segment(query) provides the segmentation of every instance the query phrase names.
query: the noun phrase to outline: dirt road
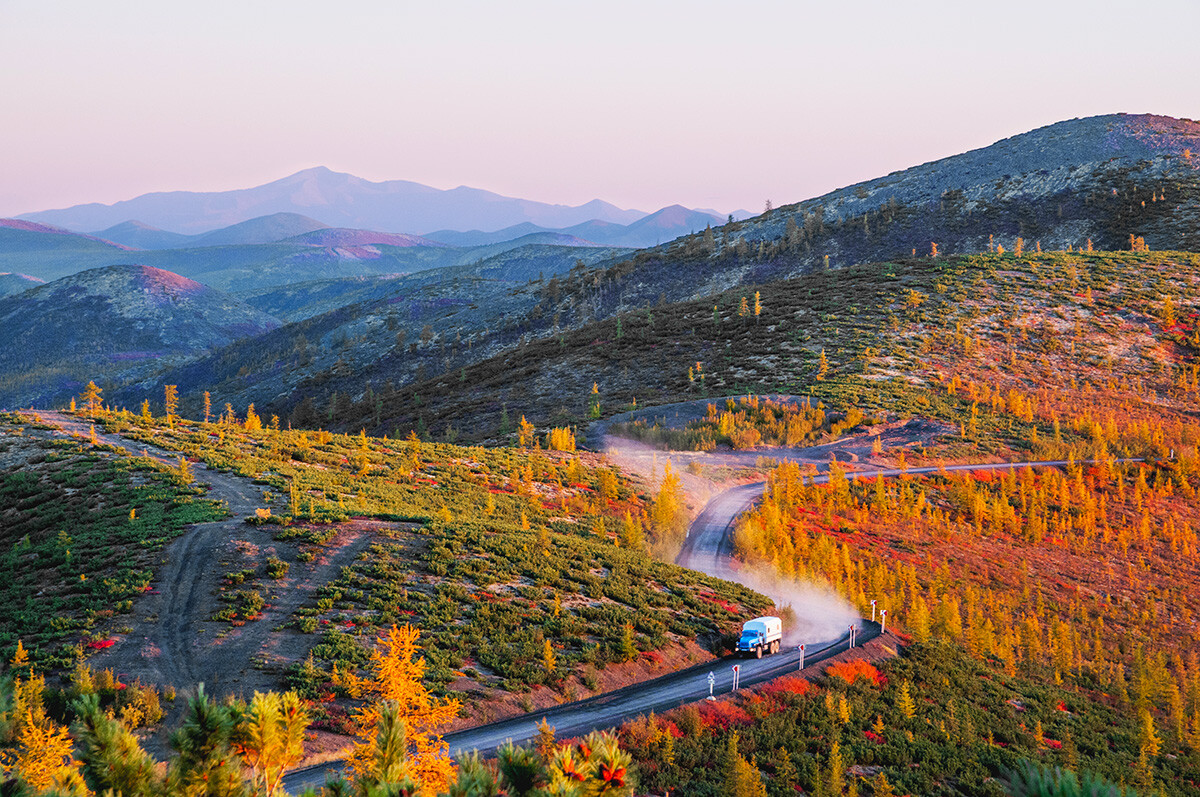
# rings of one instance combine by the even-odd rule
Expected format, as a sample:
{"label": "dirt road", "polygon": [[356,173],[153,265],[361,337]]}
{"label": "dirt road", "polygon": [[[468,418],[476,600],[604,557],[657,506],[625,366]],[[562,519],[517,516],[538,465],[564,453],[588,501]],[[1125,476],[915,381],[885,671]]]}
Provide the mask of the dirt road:
{"label": "dirt road", "polygon": [[[305,655],[313,637],[283,626],[318,586],[336,577],[343,567],[352,563],[374,538],[372,522],[349,523],[312,563],[299,562],[295,545],[271,539],[274,527],[256,527],[244,522],[265,504],[262,487],[249,479],[193,463],[196,483],[206,487],[208,498],[226,503],[232,516],[224,520],[194,525],[166,547],[150,591],[136,601],[133,614],[116,618],[115,645],[94,654],[88,662],[95,668],[111,668],[125,683],[140,678],[144,683],[175,687],[182,695],[190,694],[200,682],[210,695],[245,694],[278,688],[281,667]],[[253,568],[271,554],[291,563],[287,578],[268,582],[269,595],[261,617],[238,627],[208,619],[222,606],[218,597],[225,573]],[[175,466],[178,454],[96,429],[98,440]],[[91,423],[54,412],[36,412],[37,419],[67,435],[89,437]],[[163,704],[168,713],[164,727],[171,728],[185,701],[177,699],[174,706]]]}

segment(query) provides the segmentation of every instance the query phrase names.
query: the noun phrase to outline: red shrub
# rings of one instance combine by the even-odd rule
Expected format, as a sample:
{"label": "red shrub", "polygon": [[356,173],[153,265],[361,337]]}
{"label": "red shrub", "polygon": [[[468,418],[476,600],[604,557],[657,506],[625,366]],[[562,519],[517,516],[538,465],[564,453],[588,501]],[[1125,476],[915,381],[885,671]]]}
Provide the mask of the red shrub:
{"label": "red shrub", "polygon": [[803,697],[815,688],[812,683],[799,676],[785,676],[774,681],[761,688],[759,692],[766,696],[773,696],[785,694],[795,694]]}
{"label": "red shrub", "polygon": [[701,704],[700,712],[703,725],[707,728],[718,728],[722,730],[751,724],[752,718],[740,705],[728,700],[714,701]]}
{"label": "red shrub", "polygon": [[115,644],[115,639],[105,639],[103,640],[96,640],[88,643],[87,647],[90,649],[96,650],[108,648]]}
{"label": "red shrub", "polygon": [[884,676],[872,665],[865,661],[856,659],[830,665],[825,672],[828,676],[839,678],[847,684],[851,684],[860,679],[866,680],[880,686],[886,682]]}

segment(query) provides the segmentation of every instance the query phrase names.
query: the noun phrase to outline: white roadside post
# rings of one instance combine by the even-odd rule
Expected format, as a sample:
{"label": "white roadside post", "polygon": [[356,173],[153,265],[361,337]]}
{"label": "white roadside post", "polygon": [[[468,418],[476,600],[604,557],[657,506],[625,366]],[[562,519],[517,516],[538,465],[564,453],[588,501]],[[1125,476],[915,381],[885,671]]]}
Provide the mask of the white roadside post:
{"label": "white roadside post", "polygon": [[715,685],[716,679],[715,673],[710,671],[707,678],[710,693],[706,700],[715,701],[713,693]]}
{"label": "white roadside post", "polygon": [[739,687],[740,673],[740,664],[736,664],[732,666],[733,674],[733,686],[732,691],[737,691]]}
{"label": "white roadside post", "polygon": [[799,656],[799,670],[803,670],[804,668],[805,648],[805,644],[801,644],[798,646]]}
{"label": "white roadside post", "polygon": [[853,648],[855,645],[855,625],[851,624],[849,627],[849,648]]}
{"label": "white roadside post", "polygon": [[872,599],[870,603],[872,610],[872,622],[875,622],[876,618],[876,610],[877,600]]}
{"label": "white roadside post", "polygon": [[886,624],[887,610],[883,609],[881,612],[881,633],[886,632]]}

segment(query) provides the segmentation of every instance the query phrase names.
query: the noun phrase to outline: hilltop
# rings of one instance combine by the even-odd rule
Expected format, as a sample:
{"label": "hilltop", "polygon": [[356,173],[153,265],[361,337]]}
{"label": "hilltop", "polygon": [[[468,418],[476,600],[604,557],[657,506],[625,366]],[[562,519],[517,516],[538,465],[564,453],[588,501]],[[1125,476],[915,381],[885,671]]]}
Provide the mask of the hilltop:
{"label": "hilltop", "polygon": [[121,265],[86,271],[0,299],[0,337],[7,342],[0,352],[0,403],[11,406],[63,400],[91,378],[130,379],[154,373],[165,364],[224,346],[240,338],[257,336],[279,326],[279,322],[228,295],[178,275],[149,266]]}
{"label": "hilltop", "polygon": [[0,273],[0,296],[5,296],[20,293],[28,289],[45,283],[43,280],[23,274],[22,273]]}

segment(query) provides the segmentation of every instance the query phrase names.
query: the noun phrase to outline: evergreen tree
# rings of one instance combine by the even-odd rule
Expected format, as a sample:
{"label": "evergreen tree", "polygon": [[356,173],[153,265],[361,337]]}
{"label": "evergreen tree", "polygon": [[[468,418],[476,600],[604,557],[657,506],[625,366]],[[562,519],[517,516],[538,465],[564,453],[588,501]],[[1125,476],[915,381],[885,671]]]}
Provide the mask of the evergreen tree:
{"label": "evergreen tree", "polygon": [[82,775],[88,787],[95,793],[99,794],[109,790],[124,797],[148,797],[157,791],[156,761],[141,748],[137,738],[120,723],[101,710],[97,694],[84,694],[71,707],[77,718],[73,728],[76,744],[80,751],[83,764]]}
{"label": "evergreen tree", "polygon": [[240,764],[231,747],[234,724],[229,708],[215,703],[209,699],[200,684],[196,696],[189,701],[187,715],[182,726],[173,733],[170,739],[170,747],[176,754],[169,767],[167,781],[170,792],[181,797],[243,797],[247,792],[241,777]]}

